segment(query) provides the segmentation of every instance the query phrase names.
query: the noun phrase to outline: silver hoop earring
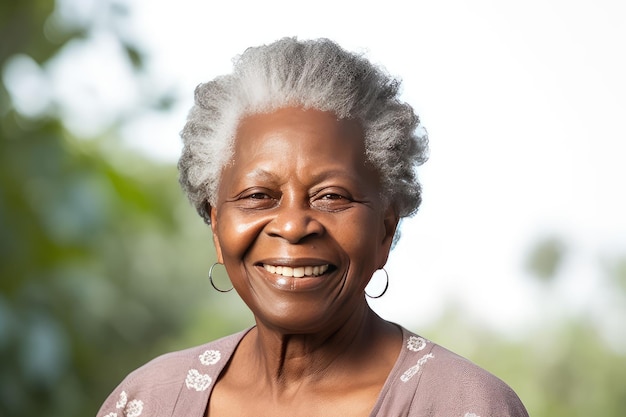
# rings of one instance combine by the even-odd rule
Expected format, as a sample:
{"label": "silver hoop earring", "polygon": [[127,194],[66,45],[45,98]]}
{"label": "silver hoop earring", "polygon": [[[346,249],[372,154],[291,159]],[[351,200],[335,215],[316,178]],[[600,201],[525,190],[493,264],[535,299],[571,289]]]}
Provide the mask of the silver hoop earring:
{"label": "silver hoop earring", "polygon": [[217,265],[221,265],[220,263],[216,262],[210,267],[209,272],[209,274],[208,274],[210,282],[214,289],[218,291],[218,292],[225,293],[230,291],[235,287],[231,287],[231,288],[227,290],[223,290],[217,287],[214,282],[213,279],[212,275],[214,267]]}
{"label": "silver hoop earring", "polygon": [[389,284],[389,277],[387,271],[383,268],[382,268],[378,270],[382,270],[384,272],[386,281],[385,282],[385,286],[381,294],[380,294],[376,296],[372,296],[365,292],[365,295],[370,298],[375,299],[381,298],[386,292],[388,288]]}

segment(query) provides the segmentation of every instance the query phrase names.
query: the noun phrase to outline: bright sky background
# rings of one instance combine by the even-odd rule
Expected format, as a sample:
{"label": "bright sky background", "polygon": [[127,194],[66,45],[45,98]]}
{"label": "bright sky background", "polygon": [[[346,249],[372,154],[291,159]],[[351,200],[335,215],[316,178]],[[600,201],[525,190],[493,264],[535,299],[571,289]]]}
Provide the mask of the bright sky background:
{"label": "bright sky background", "polygon": [[[516,331],[551,314],[602,304],[607,296],[599,283],[598,256],[626,252],[626,198],[624,194],[626,171],[626,5],[623,0],[530,0],[519,2],[497,0],[367,1],[319,0],[315,2],[265,1],[133,0],[127,28],[148,51],[155,85],[173,90],[181,101],[171,114],[142,118],[126,129],[129,144],[159,159],[175,161],[181,148],[178,137],[196,85],[230,70],[231,58],[249,46],[270,42],[284,36],[329,37],[348,49],[366,52],[369,58],[403,80],[403,97],[415,107],[430,135],[431,158],[420,170],[425,200],[419,214],[402,225],[403,236],[388,262],[390,291],[372,305],[384,317],[415,329],[435,318],[452,299],[466,310],[468,315],[505,330]],[[115,53],[106,39],[95,39],[90,50],[72,58],[73,83],[86,73],[99,79],[100,95],[113,107],[133,106],[132,87],[125,84],[122,68],[103,64],[103,58]],[[565,238],[569,251],[563,278],[549,295],[525,275],[523,266],[527,252],[541,238],[554,235]],[[74,110],[78,128],[96,124],[92,110],[82,104]],[[99,118],[106,114],[100,106]]]}

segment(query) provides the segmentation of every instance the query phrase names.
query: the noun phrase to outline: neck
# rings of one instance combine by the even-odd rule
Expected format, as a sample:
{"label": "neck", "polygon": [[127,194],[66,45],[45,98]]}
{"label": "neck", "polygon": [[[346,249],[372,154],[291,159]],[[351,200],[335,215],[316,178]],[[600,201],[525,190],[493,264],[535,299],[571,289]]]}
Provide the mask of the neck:
{"label": "neck", "polygon": [[258,371],[272,385],[283,387],[295,384],[314,383],[335,373],[344,375],[352,369],[361,366],[370,356],[370,349],[376,349],[385,337],[392,333],[397,333],[396,327],[380,318],[364,303],[363,307],[354,313],[341,325],[324,331],[299,334],[270,327],[257,320],[257,327],[250,335],[255,347],[253,350]]}

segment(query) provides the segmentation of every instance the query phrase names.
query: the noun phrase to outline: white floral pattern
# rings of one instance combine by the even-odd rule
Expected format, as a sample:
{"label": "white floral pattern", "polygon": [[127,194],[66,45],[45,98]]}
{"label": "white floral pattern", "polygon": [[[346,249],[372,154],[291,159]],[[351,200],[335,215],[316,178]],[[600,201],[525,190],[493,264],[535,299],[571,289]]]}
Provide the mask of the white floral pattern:
{"label": "white floral pattern", "polygon": [[120,395],[120,397],[116,404],[116,408],[118,409],[123,408],[126,406],[128,400],[127,395],[128,394],[124,391],[122,391]]}
{"label": "white floral pattern", "polygon": [[[190,369],[187,374],[185,381],[186,386],[189,390],[193,390],[200,392],[207,390],[209,388],[213,381],[210,375],[201,373],[196,369]],[[207,350],[198,356],[201,365],[210,366],[217,364],[221,359],[221,352],[218,350]]]}
{"label": "white floral pattern", "polygon": [[189,369],[185,382],[188,389],[192,389],[199,392],[204,391],[208,389],[212,382],[212,378],[206,374],[201,374],[198,370],[194,369]]}
{"label": "white floral pattern", "polygon": [[[126,417],[139,417],[142,413],[144,403],[140,400],[134,400],[128,401],[128,395],[125,390],[120,393],[119,398],[115,405],[116,409],[122,410],[122,415]],[[118,417],[118,412],[110,412],[103,417]]]}
{"label": "white floral pattern", "polygon": [[200,361],[203,365],[207,365],[207,366],[216,364],[221,359],[221,355],[220,351],[214,350],[208,350],[199,356]]}
{"label": "white floral pattern", "polygon": [[434,358],[434,355],[432,353],[428,353],[420,358],[417,362],[417,364],[413,366],[406,370],[400,378],[402,382],[407,382],[412,378],[419,372],[421,367],[430,359]]}
{"label": "white floral pattern", "polygon": [[407,342],[407,348],[410,350],[415,352],[423,350],[426,346],[427,341],[424,338],[416,336],[410,336]]}
{"label": "white floral pattern", "polygon": [[139,417],[141,414],[143,410],[143,402],[139,400],[133,400],[129,402],[128,403],[124,410],[126,417]]}

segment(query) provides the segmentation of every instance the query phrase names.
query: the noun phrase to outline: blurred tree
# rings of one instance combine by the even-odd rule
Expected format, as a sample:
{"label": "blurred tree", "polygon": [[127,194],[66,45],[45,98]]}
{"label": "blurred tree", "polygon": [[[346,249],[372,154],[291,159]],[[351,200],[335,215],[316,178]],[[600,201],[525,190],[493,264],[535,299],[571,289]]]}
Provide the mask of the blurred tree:
{"label": "blurred tree", "polygon": [[[626,318],[626,289],[623,285],[626,255],[600,258],[598,292],[588,294],[592,301],[582,309],[559,312],[559,317],[550,317],[554,307],[541,304],[558,301],[559,285],[542,285],[538,288],[546,295],[532,308],[545,314],[542,321],[529,329],[521,330],[517,336],[509,339],[485,327],[483,323],[472,322],[468,315],[451,307],[445,315],[428,329],[419,330],[425,335],[464,355],[506,381],[520,395],[532,417],[582,417],[593,415],[608,417],[622,416],[626,407],[626,336],[624,329]],[[562,240],[556,237],[540,240],[529,253],[526,265],[533,274],[530,278],[556,284],[567,278],[567,268],[560,268],[563,262],[571,256]],[[617,322],[616,327],[606,327],[609,322]]]}
{"label": "blurred tree", "polygon": [[[99,2],[99,13],[64,22],[58,4],[48,0],[13,0],[0,2],[0,66],[3,73],[0,94],[0,416],[49,416],[68,417],[93,415],[105,397],[128,372],[160,352],[228,333],[241,326],[236,315],[229,321],[205,323],[198,318],[223,307],[219,300],[207,304],[210,290],[204,277],[212,257],[209,228],[204,226],[179,190],[175,166],[153,163],[122,149],[117,133],[128,115],[119,113],[89,141],[78,139],[67,127],[63,98],[46,93],[54,90],[49,77],[50,63],[63,56],[74,39],[88,39],[92,30],[109,30],[125,52],[121,59],[126,60],[138,85],[146,71],[141,53],[115,24],[117,16],[126,12],[121,3]],[[151,111],[167,108],[170,97],[151,87],[140,107]],[[28,89],[33,65],[40,73],[38,89]],[[183,323],[202,321],[202,334],[184,329]],[[102,7],[109,13],[110,21],[102,23]]]}
{"label": "blurred tree", "polygon": [[566,250],[564,243],[559,239],[555,237],[549,237],[541,240],[534,248],[528,257],[527,268],[531,274],[545,282],[548,282],[555,277],[563,261]]}

